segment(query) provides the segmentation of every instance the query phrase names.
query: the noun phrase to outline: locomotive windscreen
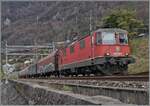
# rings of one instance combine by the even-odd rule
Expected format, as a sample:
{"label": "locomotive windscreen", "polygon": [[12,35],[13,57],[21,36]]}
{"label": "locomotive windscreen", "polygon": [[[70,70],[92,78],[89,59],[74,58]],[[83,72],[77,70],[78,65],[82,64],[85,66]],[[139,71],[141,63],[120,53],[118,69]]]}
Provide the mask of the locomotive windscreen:
{"label": "locomotive windscreen", "polygon": [[97,32],[96,37],[96,43],[99,44],[118,44],[116,43],[123,44],[127,44],[128,42],[127,36],[126,33],[118,32]]}

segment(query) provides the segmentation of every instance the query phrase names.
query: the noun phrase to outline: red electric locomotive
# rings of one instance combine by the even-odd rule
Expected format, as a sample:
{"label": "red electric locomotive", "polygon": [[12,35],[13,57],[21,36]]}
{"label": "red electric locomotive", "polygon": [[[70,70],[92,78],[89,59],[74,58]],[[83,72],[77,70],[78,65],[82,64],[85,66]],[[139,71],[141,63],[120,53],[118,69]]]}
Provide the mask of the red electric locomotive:
{"label": "red electric locomotive", "polygon": [[59,69],[61,74],[64,75],[73,75],[84,74],[82,75],[89,74],[100,74],[104,75],[121,74],[127,74],[128,64],[132,63],[134,62],[134,58],[130,57],[130,48],[128,44],[128,42],[127,31],[120,29],[100,29],[95,31],[94,31],[91,36],[89,35],[85,36],[85,37],[78,40],[70,44],[65,48],[59,51]]}

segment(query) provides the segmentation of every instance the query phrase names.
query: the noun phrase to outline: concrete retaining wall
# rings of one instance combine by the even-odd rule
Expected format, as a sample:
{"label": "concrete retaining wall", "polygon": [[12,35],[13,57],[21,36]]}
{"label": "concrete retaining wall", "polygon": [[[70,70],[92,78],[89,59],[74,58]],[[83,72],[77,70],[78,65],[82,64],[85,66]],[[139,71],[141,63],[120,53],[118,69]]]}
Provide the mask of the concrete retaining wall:
{"label": "concrete retaining wall", "polygon": [[128,89],[124,90],[124,89],[115,88],[111,87],[113,88],[97,87],[89,87],[79,86],[75,86],[77,87],[72,87],[74,88],[73,91],[76,92],[82,92],[82,94],[89,95],[102,95],[111,97],[119,100],[124,103],[129,104],[133,104],[144,105],[149,104],[149,95],[148,91],[142,90],[138,90]]}
{"label": "concrete retaining wall", "polygon": [[116,99],[115,99],[108,97],[98,95],[94,96],[89,96],[77,94],[74,94],[73,92],[57,90],[52,89],[45,85],[46,86],[42,85],[42,86],[37,83],[27,82],[20,81],[16,80],[12,81],[9,81],[14,85],[17,92],[27,101],[28,101],[28,105],[29,104],[35,105],[33,104],[40,105],[93,105],[110,104],[123,104],[123,103]]}
{"label": "concrete retaining wall", "polygon": [[27,104],[47,105],[70,105],[68,104],[74,105],[78,104],[79,105],[91,105],[96,104],[91,101],[84,100],[82,97],[78,96],[78,97],[75,95],[69,95],[66,93],[60,91],[50,90],[46,87],[37,85],[33,85],[29,84],[29,85],[24,83],[11,81],[11,83],[15,83],[16,90],[23,96],[25,96],[23,97],[30,102]]}
{"label": "concrete retaining wall", "polygon": [[88,85],[88,86],[73,84],[62,84],[50,83],[50,85],[54,87],[55,86],[57,88],[63,88],[63,86],[67,86],[71,88],[72,92],[80,94],[89,95],[89,96],[100,95],[111,97],[119,100],[124,103],[128,104],[132,104],[145,105],[149,104],[149,91],[144,89],[137,89],[125,88],[127,89],[123,88],[109,87],[92,86]]}
{"label": "concrete retaining wall", "polygon": [[[11,81],[15,87],[15,88],[29,103],[27,104],[48,105],[84,105],[89,104],[87,105],[100,104],[120,104],[124,103],[126,104],[130,104],[147,105],[149,101],[149,96],[148,91],[140,89],[135,90],[131,89],[125,89],[117,88],[109,87],[111,88],[106,87],[92,86],[87,86],[79,85],[67,84],[47,83],[42,82],[36,83],[20,81],[16,80],[18,81]],[[64,92],[64,88],[67,89],[69,88],[70,89]],[[97,100],[95,102],[95,96]],[[113,98],[108,98],[108,97],[112,97]],[[56,89],[58,90],[53,90]]]}

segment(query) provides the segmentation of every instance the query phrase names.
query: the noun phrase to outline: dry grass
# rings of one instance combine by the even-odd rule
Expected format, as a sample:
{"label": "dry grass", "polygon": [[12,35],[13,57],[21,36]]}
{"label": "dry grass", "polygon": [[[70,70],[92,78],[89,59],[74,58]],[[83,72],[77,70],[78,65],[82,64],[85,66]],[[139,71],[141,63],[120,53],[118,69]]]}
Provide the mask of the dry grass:
{"label": "dry grass", "polygon": [[4,74],[2,70],[0,68],[0,78],[1,80],[4,76]]}
{"label": "dry grass", "polygon": [[134,74],[144,72],[148,72],[149,70],[149,53],[148,40],[148,36],[147,38],[143,38],[135,39],[130,42],[131,48],[132,46],[131,50],[132,54],[135,58],[136,59],[136,63],[132,64],[129,65],[128,73],[130,74]]}

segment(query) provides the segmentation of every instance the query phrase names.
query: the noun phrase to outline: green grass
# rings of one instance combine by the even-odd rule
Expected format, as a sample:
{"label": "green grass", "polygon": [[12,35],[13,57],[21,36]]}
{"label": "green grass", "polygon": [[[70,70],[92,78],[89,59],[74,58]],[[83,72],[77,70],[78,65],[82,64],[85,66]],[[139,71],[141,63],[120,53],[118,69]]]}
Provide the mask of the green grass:
{"label": "green grass", "polygon": [[135,57],[136,61],[136,63],[132,64],[129,65],[128,72],[130,74],[134,74],[144,72],[148,72],[149,70],[149,52],[148,41],[148,37],[146,38],[132,39],[134,40],[130,41],[131,50],[131,54]]}
{"label": "green grass", "polygon": [[0,68],[0,78],[1,80],[4,76],[4,74],[2,70]]}
{"label": "green grass", "polygon": [[67,91],[72,91],[72,88],[66,85],[64,85],[62,89],[62,90]]}

